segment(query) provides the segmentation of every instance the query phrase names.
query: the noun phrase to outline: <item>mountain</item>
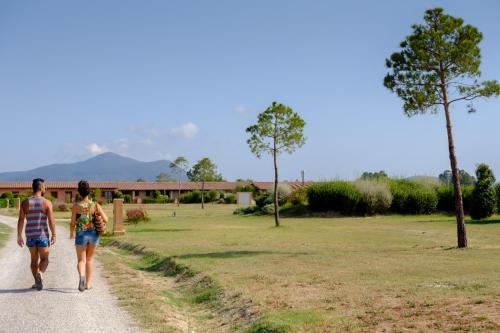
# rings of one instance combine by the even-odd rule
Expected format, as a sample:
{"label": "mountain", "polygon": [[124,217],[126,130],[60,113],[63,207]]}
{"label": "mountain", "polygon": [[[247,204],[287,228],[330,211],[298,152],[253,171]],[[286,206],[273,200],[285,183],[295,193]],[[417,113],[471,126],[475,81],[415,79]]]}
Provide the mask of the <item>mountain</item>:
{"label": "mountain", "polygon": [[[35,178],[42,178],[48,181],[77,181],[82,179],[98,181],[135,181],[140,178],[149,181],[155,181],[157,176],[162,172],[169,174],[171,178],[177,180],[179,176],[174,169],[169,168],[170,161],[162,160],[150,162],[143,162],[130,158],[121,156],[117,154],[108,152],[96,156],[87,160],[75,163],[59,164],[54,164],[40,167],[26,171],[0,173],[0,181],[30,181]],[[180,175],[182,180],[188,179],[184,172]]]}

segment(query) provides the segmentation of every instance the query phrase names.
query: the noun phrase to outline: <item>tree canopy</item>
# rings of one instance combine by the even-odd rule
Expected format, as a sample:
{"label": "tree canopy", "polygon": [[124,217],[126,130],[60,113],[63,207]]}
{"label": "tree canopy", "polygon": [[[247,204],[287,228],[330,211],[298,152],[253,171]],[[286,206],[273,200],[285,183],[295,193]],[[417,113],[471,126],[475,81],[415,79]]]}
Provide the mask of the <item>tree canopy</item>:
{"label": "tree canopy", "polygon": [[[495,96],[500,95],[500,87],[497,81],[491,80],[479,82],[481,61],[479,44],[483,37],[476,27],[464,23],[463,19],[444,14],[443,8],[427,9],[424,18],[424,24],[418,24],[412,25],[413,33],[400,43],[401,51],[394,53],[386,60],[386,64],[390,71],[384,79],[384,85],[399,96],[404,102],[403,108],[406,115],[411,116],[430,111],[435,113],[441,105],[450,104],[461,101],[467,101],[469,113],[475,111],[472,102],[475,98]],[[447,88],[448,94],[443,94],[443,87]]]}
{"label": "tree canopy", "polygon": [[189,170],[187,174],[190,181],[200,182],[223,181],[222,175],[217,172],[217,166],[207,157],[200,160]]}

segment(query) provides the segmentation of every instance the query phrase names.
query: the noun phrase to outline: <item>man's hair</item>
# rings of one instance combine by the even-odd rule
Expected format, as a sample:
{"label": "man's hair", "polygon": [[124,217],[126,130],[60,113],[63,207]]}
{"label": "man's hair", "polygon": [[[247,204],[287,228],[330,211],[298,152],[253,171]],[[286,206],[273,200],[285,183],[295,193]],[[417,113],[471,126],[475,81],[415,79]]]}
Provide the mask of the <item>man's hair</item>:
{"label": "man's hair", "polygon": [[46,180],[39,178],[35,178],[37,179],[33,179],[32,184],[32,189],[34,193],[38,192],[42,190],[42,186],[45,181]]}
{"label": "man's hair", "polygon": [[90,187],[89,183],[85,180],[81,180],[78,184],[78,192],[82,198],[82,199],[89,195],[90,195]]}

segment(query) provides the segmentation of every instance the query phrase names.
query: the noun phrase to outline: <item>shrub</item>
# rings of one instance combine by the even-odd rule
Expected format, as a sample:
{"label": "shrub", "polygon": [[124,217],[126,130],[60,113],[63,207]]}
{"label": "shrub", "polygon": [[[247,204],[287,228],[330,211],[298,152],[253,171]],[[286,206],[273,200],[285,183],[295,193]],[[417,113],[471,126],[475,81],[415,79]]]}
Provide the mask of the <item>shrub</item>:
{"label": "shrub", "polygon": [[3,198],[0,198],[0,208],[8,208],[13,206],[13,204],[11,200]]}
{"label": "shrub", "polygon": [[235,195],[231,193],[226,193],[224,196],[223,201],[224,199],[224,203],[229,204],[235,204],[237,201],[237,199]]}
{"label": "shrub", "polygon": [[275,211],[274,204],[268,204],[266,205],[260,209],[260,212],[265,215],[273,215]]}
{"label": "shrub", "polygon": [[181,195],[180,202],[183,203],[201,203],[201,191],[197,190],[193,190],[195,191],[184,193],[186,194]]}
{"label": "shrub", "polygon": [[60,204],[56,206],[54,210],[60,212],[66,212],[70,210],[68,206],[65,204]]}
{"label": "shrub", "polygon": [[141,222],[148,222],[150,219],[146,211],[140,208],[132,208],[134,209],[129,209],[126,211],[127,219],[128,222],[133,224],[137,224]]}
{"label": "shrub", "polygon": [[241,207],[236,209],[233,213],[233,214],[238,215],[244,215],[253,214],[260,210],[261,209],[257,206],[249,206],[247,207]]}
{"label": "shrub", "polygon": [[142,203],[145,204],[154,204],[156,203],[156,199],[149,197],[146,197],[142,198]]}
{"label": "shrub", "polygon": [[114,190],[113,196],[114,200],[115,198],[118,199],[122,199],[124,195],[123,194],[121,191],[117,190],[115,192]]}
{"label": "shrub", "polygon": [[256,192],[256,188],[252,185],[245,185],[243,186],[239,186],[234,189],[234,192],[250,192],[254,193]]}
{"label": "shrub", "polygon": [[305,206],[308,204],[307,189],[306,187],[301,187],[292,192],[288,198],[288,202],[289,202],[294,206]]}
{"label": "shrub", "polygon": [[273,202],[273,197],[271,192],[267,191],[261,193],[257,196],[255,198],[256,205],[261,208],[268,204],[274,203]]}
{"label": "shrub", "polygon": [[[287,201],[292,192],[290,186],[284,183],[279,183],[277,188],[278,196],[278,204],[281,205],[285,204]],[[273,202],[274,200],[274,189],[271,193],[271,198]]]}
{"label": "shrub", "polygon": [[488,165],[483,163],[478,166],[476,170],[477,181],[472,193],[470,214],[473,219],[482,219],[491,216],[495,211],[497,204],[495,188],[494,189],[495,178],[493,172]]}
{"label": "shrub", "polygon": [[358,212],[363,215],[383,214],[389,211],[393,199],[388,183],[383,181],[369,180],[357,180],[354,184],[361,196],[358,208]]}
{"label": "shrub", "polygon": [[14,201],[14,194],[11,192],[5,192],[0,195],[0,198],[5,199],[9,199],[10,202]]}
{"label": "shrub", "polygon": [[[436,189],[436,192],[438,199],[437,209],[440,211],[451,212],[455,212],[455,198],[453,185],[442,185]],[[465,212],[470,212],[470,206],[471,196],[474,186],[465,185],[461,186],[462,192],[462,199]]]}
{"label": "shrub", "polygon": [[432,188],[427,188],[423,185],[409,180],[395,180],[390,182],[390,187],[393,198],[391,209],[394,213],[409,214],[429,214],[435,211],[437,207],[438,199],[436,192]]}
{"label": "shrub", "polygon": [[132,196],[129,194],[125,194],[124,196],[123,194],[124,203],[128,204],[132,203]]}
{"label": "shrub", "polygon": [[495,187],[497,202],[497,212],[500,212],[500,183],[498,185],[497,183]]}
{"label": "shrub", "polygon": [[470,212],[471,207],[472,203],[472,195],[474,187],[473,185],[466,185],[462,187],[462,195],[464,210],[466,212]]}
{"label": "shrub", "polygon": [[219,191],[215,190],[209,190],[205,197],[207,203],[208,202],[214,202],[218,200],[221,196],[221,194]]}
{"label": "shrub", "polygon": [[326,182],[316,183],[308,187],[307,191],[310,208],[317,211],[336,211],[346,215],[350,215],[356,213],[361,196],[353,184],[345,181],[332,181]]}

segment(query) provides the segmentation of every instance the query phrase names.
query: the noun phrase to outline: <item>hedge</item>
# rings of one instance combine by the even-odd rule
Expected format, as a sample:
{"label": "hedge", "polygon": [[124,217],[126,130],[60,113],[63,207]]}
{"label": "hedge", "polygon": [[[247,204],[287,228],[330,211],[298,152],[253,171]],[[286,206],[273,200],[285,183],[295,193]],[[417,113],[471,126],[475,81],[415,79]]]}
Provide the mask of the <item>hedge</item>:
{"label": "hedge", "polygon": [[361,199],[361,196],[359,192],[352,183],[344,181],[331,181],[327,182],[315,183],[308,187],[308,197],[310,208],[316,211],[335,211],[345,215],[352,215],[357,213],[358,205]]}
{"label": "hedge", "polygon": [[438,197],[435,190],[434,190],[416,182],[405,180],[391,180],[390,186],[393,199],[391,207],[391,211],[395,213],[406,214],[429,214],[436,211],[438,202]]}

